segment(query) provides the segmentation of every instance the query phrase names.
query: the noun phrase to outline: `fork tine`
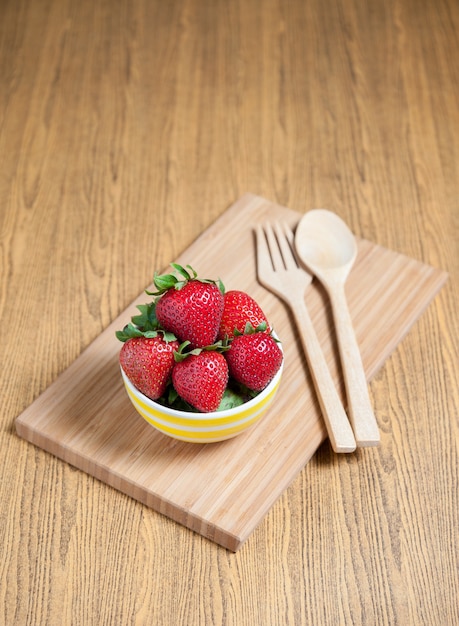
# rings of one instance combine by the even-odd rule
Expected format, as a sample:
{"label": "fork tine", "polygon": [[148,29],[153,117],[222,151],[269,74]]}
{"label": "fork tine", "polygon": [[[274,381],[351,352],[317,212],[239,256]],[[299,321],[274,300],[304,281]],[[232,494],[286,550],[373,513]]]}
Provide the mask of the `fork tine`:
{"label": "fork tine", "polygon": [[275,230],[279,247],[282,255],[285,267],[287,270],[298,269],[298,265],[293,250],[293,243],[294,239],[293,234],[289,226],[285,223],[275,222]]}
{"label": "fork tine", "polygon": [[266,272],[269,268],[271,271],[271,264],[270,253],[263,228],[260,224],[257,224],[255,232],[256,234],[256,249],[257,267],[259,278],[266,281]]}
{"label": "fork tine", "polygon": [[268,222],[269,223],[265,223],[265,231],[270,255],[273,267],[275,271],[279,271],[284,269],[284,262],[279,246],[278,240],[274,232],[272,224]]}

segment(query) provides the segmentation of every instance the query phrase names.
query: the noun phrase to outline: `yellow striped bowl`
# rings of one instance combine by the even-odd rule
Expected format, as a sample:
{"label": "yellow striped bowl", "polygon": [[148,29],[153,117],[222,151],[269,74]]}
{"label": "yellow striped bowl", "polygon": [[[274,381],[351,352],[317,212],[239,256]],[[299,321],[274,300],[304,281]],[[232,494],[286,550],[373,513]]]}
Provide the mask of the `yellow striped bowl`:
{"label": "yellow striped bowl", "polygon": [[131,383],[121,368],[121,372],[126,390],[131,401],[138,413],[150,424],[158,430],[170,437],[184,441],[198,443],[208,443],[222,441],[236,436],[250,427],[260,419],[272,402],[280,383],[283,368],[283,364],[269,385],[253,399],[235,408],[207,413],[195,413],[176,410],[164,406],[150,399],[144,395]]}

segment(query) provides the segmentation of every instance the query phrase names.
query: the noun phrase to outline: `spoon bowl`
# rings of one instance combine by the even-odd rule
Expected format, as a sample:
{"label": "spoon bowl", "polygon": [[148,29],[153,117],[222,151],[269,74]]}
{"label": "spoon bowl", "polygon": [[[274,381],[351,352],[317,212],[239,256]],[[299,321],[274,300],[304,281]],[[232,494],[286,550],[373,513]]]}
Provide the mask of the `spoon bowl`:
{"label": "spoon bowl", "polygon": [[333,212],[323,209],[318,209],[307,212],[299,223],[296,230],[295,244],[297,253],[302,263],[306,265],[314,274],[318,275],[329,270],[338,270],[349,272],[357,256],[357,245],[354,235],[345,223]]}
{"label": "spoon bowl", "polygon": [[345,382],[350,420],[353,427],[356,443],[360,446],[371,446],[378,445],[380,441],[379,431],[369,398],[366,378],[359,347],[355,335],[345,295],[345,283],[357,256],[358,249],[354,235],[338,215],[328,210],[319,209],[310,211],[303,216],[297,227],[295,235],[295,247],[298,258],[308,271],[317,277],[324,286],[330,298]]}

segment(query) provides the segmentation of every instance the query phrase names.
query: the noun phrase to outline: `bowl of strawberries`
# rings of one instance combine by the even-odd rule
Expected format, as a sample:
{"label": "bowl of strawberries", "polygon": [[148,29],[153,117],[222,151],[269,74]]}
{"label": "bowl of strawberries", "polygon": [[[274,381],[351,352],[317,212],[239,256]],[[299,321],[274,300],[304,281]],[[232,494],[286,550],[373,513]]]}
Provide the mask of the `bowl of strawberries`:
{"label": "bowl of strawberries", "polygon": [[175,272],[161,275],[155,273],[154,282],[155,291],[145,291],[153,299],[146,304],[138,306],[139,312],[116,336],[123,343],[119,355],[121,373],[127,394],[138,413],[157,430],[173,438],[194,443],[210,443],[232,438],[254,425],[266,411],[272,402],[280,383],[283,369],[283,354],[282,345],[261,308],[249,294],[239,290],[226,291],[221,280],[200,279],[191,266],[172,265]]}

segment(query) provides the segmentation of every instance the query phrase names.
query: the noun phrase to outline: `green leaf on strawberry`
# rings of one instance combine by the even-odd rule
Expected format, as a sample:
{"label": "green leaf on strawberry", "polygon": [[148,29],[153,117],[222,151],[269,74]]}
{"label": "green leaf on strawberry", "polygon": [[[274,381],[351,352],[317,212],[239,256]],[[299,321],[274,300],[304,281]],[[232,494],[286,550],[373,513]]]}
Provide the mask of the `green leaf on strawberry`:
{"label": "green leaf on strawberry", "polygon": [[185,266],[191,270],[191,275],[183,266],[173,263],[172,266],[182,277],[180,280],[175,274],[170,273],[161,275],[155,272],[154,277],[154,283],[157,290],[156,292],[152,292],[146,291],[147,295],[154,295],[152,296],[160,295],[168,290],[173,288],[179,290],[188,282],[196,278],[197,274],[193,268],[189,265]]}
{"label": "green leaf on strawberry", "polygon": [[243,396],[232,389],[228,387],[227,388],[224,393],[220,403],[217,410],[220,411],[231,409],[241,405],[246,401]]}
{"label": "green leaf on strawberry", "polygon": [[139,337],[154,338],[160,333],[166,342],[174,341],[176,338],[174,334],[162,328],[156,316],[156,304],[154,301],[150,303],[136,306],[141,313],[132,317],[131,320],[121,331],[116,331],[115,335],[122,343],[132,338]]}
{"label": "green leaf on strawberry", "polygon": [[171,273],[161,274],[155,272],[153,281],[157,291],[150,291],[146,290],[147,295],[156,296],[160,296],[171,289],[179,290],[181,289],[190,282],[195,281],[203,283],[213,284],[217,285],[222,295],[225,293],[225,288],[223,283],[220,279],[216,280],[198,278],[197,272],[189,265],[185,267],[175,263],[170,264],[176,271],[179,276]]}
{"label": "green leaf on strawberry", "polygon": [[140,310],[140,314],[132,317],[131,319],[133,324],[145,331],[153,330],[157,330],[160,326],[156,314],[156,305],[154,301],[150,303],[136,306]]}
{"label": "green leaf on strawberry", "polygon": [[247,322],[242,333],[236,327],[234,330],[234,337],[253,334],[259,332],[263,332],[267,331],[267,326],[266,322],[261,322],[258,326],[254,327],[250,322]]}
{"label": "green leaf on strawberry", "polygon": [[188,350],[186,350],[190,345],[190,341],[187,340],[181,343],[178,349],[174,353],[174,358],[176,363],[180,362],[187,358],[188,356],[193,355],[199,355],[202,350],[201,348],[197,348]]}
{"label": "green leaf on strawberry", "polygon": [[120,331],[116,331],[116,335],[117,339],[124,343],[128,340],[135,337],[140,337],[144,334],[135,326],[131,323],[129,323]]}

